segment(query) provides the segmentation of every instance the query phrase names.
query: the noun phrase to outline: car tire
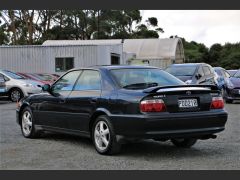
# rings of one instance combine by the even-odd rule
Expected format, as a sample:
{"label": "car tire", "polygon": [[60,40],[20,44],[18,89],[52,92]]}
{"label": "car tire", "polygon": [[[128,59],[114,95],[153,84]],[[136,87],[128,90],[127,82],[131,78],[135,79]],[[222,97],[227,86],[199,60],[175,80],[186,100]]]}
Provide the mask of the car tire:
{"label": "car tire", "polygon": [[14,88],[10,90],[9,94],[9,98],[12,102],[16,102],[20,100],[22,98],[23,98],[24,95],[21,89],[17,88]]}
{"label": "car tire", "polygon": [[233,100],[229,99],[227,99],[224,101],[228,104],[233,103]]}
{"label": "car tire", "polygon": [[108,116],[104,115],[100,115],[95,121],[92,127],[92,140],[94,144],[96,150],[99,154],[106,155],[111,155],[119,153],[121,149],[121,144],[118,143],[116,139],[116,135],[112,124],[109,119]]}
{"label": "car tire", "polygon": [[189,148],[193,146],[197,141],[197,139],[193,138],[185,138],[181,139],[171,139],[171,141],[175,146],[183,148]]}
{"label": "car tire", "polygon": [[22,112],[21,115],[21,122],[20,120],[21,129],[22,133],[25,138],[35,138],[39,136],[40,132],[36,131],[34,123],[34,120],[32,112],[30,108],[31,107],[25,107]]}

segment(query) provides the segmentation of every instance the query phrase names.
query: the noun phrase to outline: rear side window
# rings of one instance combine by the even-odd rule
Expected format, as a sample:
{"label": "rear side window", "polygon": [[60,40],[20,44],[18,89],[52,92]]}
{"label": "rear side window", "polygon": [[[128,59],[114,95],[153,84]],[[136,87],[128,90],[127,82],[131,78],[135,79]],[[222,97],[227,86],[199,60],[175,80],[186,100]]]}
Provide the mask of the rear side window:
{"label": "rear side window", "polygon": [[198,74],[201,74],[199,75],[204,76],[204,74],[203,70],[201,66],[199,66],[198,70]]}
{"label": "rear side window", "polygon": [[210,75],[211,73],[210,68],[206,66],[203,66],[203,70],[205,75]]}
{"label": "rear side window", "polygon": [[[111,70],[111,73],[114,78],[121,87],[130,86],[128,85],[137,84],[149,84],[153,83],[157,85],[158,86],[177,85],[181,85],[185,84],[185,83],[168,73],[162,70],[158,69],[152,69],[148,68],[144,69],[132,69],[128,68],[130,69],[117,69]],[[141,89],[141,86],[139,86],[139,89]]]}
{"label": "rear side window", "polygon": [[94,70],[84,70],[77,82],[74,88],[75,91],[88,90],[100,90],[101,88],[101,81],[99,72]]}

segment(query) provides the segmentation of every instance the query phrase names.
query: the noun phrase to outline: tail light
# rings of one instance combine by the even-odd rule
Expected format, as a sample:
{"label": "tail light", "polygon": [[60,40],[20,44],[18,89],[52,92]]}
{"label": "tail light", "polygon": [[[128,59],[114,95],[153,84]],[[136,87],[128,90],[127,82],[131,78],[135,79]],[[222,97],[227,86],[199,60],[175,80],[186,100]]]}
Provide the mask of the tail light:
{"label": "tail light", "polygon": [[140,110],[143,112],[162,112],[166,111],[166,107],[163,100],[159,99],[155,99],[157,100],[145,100],[141,101],[140,106]]}
{"label": "tail light", "polygon": [[211,109],[223,109],[224,107],[224,102],[222,97],[214,97],[212,98]]}

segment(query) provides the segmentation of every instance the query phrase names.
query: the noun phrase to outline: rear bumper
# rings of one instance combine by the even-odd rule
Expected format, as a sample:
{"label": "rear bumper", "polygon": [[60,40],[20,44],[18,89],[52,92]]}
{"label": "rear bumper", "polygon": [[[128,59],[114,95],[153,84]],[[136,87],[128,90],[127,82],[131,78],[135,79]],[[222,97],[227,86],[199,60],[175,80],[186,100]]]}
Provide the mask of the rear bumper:
{"label": "rear bumper", "polygon": [[120,135],[125,137],[136,138],[163,138],[186,137],[196,137],[200,138],[206,135],[214,134],[224,130],[227,119],[227,113],[223,110],[216,110],[212,111],[206,112],[178,113],[163,113],[160,115],[140,115],[136,116],[126,115],[111,116],[112,122],[117,135]]}

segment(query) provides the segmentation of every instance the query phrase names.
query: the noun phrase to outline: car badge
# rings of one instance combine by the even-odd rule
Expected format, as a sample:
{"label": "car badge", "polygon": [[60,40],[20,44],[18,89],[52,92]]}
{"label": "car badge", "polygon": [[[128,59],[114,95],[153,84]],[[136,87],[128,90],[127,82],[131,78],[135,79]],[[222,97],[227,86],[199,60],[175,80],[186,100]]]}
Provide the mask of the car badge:
{"label": "car badge", "polygon": [[188,95],[191,95],[191,91],[186,91],[187,96]]}

